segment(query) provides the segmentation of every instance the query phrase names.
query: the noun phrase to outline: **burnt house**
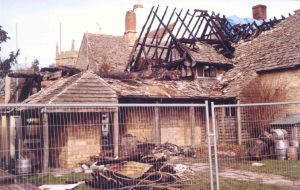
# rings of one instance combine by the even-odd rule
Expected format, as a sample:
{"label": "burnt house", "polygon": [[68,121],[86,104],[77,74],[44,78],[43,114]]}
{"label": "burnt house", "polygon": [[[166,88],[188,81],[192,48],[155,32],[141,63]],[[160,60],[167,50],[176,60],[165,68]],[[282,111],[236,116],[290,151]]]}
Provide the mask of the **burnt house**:
{"label": "burnt house", "polygon": [[[169,8],[161,9],[153,6],[142,30],[132,47],[125,36],[116,36],[85,33],[82,42],[78,55],[76,66],[81,72],[69,77],[59,79],[52,84],[26,99],[24,103],[39,103],[44,104],[67,103],[96,103],[101,104],[110,103],[114,104],[131,103],[202,103],[206,100],[224,104],[282,101],[294,100],[300,97],[299,84],[300,40],[299,25],[300,12],[296,11],[294,15],[277,19],[263,20],[259,25],[255,22],[244,24],[231,25],[225,16],[198,9],[185,11],[174,9],[168,14]],[[76,123],[71,119],[61,123],[53,123],[55,119],[48,119],[50,141],[57,142],[55,136],[51,135],[51,126],[62,125],[66,130],[62,132],[64,141],[57,146],[62,147],[59,152],[52,153],[59,162],[58,166],[69,167],[99,152],[105,140],[100,138],[102,131],[96,127],[92,127],[78,138],[81,126],[88,126],[89,121],[95,121],[107,114],[109,125],[116,136],[110,138],[109,142],[115,145],[110,149],[118,156],[121,138],[127,134],[132,134],[142,141],[146,140],[157,143],[171,142],[184,146],[201,146],[206,140],[204,118],[204,110],[191,107],[177,110],[176,116],[167,108],[158,109],[152,108],[144,108],[142,112],[137,108],[115,108],[107,109],[95,109],[89,110],[68,108],[59,110],[51,109],[46,112],[50,118],[58,118],[66,116],[73,118],[87,111],[90,115]],[[247,113],[233,109],[225,109],[217,113],[217,118],[226,120],[225,125],[219,126],[217,121],[219,142],[229,142],[242,143],[242,137],[252,135],[247,129]],[[90,151],[83,153],[86,157],[78,158],[72,154],[72,149],[64,148],[76,143],[83,147],[89,143],[94,145]],[[160,118],[161,133],[159,139],[153,132],[155,118]],[[266,12],[254,14],[260,16],[256,19],[265,19]],[[254,7],[253,11],[266,11],[264,6],[259,5],[259,10]],[[194,123],[184,119],[194,117]],[[238,128],[242,128],[242,134],[238,134]],[[192,135],[193,128],[197,138]],[[242,117],[245,121],[237,122]],[[281,116],[275,114],[273,118]],[[261,126],[268,126],[266,122]]]}

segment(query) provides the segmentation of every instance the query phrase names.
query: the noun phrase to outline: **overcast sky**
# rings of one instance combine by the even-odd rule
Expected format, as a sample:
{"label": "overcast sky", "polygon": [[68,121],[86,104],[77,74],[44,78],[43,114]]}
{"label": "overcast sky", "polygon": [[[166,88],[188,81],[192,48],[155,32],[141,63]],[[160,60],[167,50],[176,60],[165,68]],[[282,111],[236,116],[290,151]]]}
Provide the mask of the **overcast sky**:
{"label": "overcast sky", "polygon": [[[0,0],[0,25],[8,32],[11,39],[6,44],[2,45],[2,50],[0,53],[0,57],[6,57],[10,51],[15,51],[16,47],[16,24],[18,27],[18,46],[21,50],[21,55],[19,58],[19,63],[24,65],[26,59],[28,66],[36,57],[44,67],[55,62],[55,49],[56,43],[59,43],[59,23],[62,22],[62,50],[70,50],[72,39],[75,39],[75,48],[79,49],[82,38],[84,32],[88,32],[95,33],[99,32],[99,24],[102,29],[102,34],[123,35],[125,26],[124,22],[126,11],[132,9],[133,4],[137,3],[137,0],[47,0]],[[154,5],[160,5],[162,8],[168,5],[171,9],[175,7],[187,9],[204,9],[229,16],[234,15],[241,17],[252,17],[252,13],[251,6],[258,4],[265,4],[268,8],[267,12],[268,18],[283,15],[287,15],[297,9],[300,9],[300,0],[166,0],[162,1],[154,0],[142,0],[140,1],[144,6],[144,18],[148,13],[149,9]]]}

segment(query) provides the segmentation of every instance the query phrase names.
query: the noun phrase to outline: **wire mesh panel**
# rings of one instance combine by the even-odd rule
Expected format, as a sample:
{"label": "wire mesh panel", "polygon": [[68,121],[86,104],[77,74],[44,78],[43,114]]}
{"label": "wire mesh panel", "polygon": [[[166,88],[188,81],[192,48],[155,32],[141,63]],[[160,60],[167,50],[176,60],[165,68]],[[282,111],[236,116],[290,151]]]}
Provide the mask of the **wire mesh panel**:
{"label": "wire mesh panel", "polygon": [[216,131],[217,149],[217,158],[219,183],[220,189],[228,189],[229,185],[233,190],[235,186],[243,189],[298,189],[300,182],[300,158],[299,139],[300,135],[299,131],[300,123],[300,102],[290,102],[288,103],[273,103],[251,104],[223,105],[213,105],[212,107],[214,118],[214,127]]}
{"label": "wire mesh panel", "polygon": [[71,189],[78,186],[79,189],[209,189],[211,180],[207,141],[208,112],[206,104],[138,104],[98,105],[83,104],[73,105],[21,105],[1,105],[0,176],[0,189]]}

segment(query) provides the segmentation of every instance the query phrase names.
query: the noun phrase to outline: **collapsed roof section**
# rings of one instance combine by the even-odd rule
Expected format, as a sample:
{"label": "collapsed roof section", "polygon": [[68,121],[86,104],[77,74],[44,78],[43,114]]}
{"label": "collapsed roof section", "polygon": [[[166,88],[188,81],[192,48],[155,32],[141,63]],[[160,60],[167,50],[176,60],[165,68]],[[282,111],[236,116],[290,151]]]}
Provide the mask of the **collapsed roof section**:
{"label": "collapsed roof section", "polygon": [[[159,11],[159,6],[152,8],[137,40],[130,56],[126,71],[131,72],[141,71],[150,68],[164,68],[168,69],[177,68],[182,69],[182,67],[194,67],[198,63],[209,63],[206,61],[201,61],[211,57],[218,57],[218,60],[213,60],[214,63],[223,64],[227,66],[231,65],[230,58],[234,58],[234,47],[231,45],[241,40],[249,40],[257,36],[264,31],[270,29],[284,18],[278,19],[275,18],[268,21],[263,20],[259,26],[256,22],[251,23],[231,25],[225,16],[221,16],[212,12],[211,15],[208,11],[196,9],[192,11],[188,10],[185,12],[182,8],[179,12],[175,7],[172,12],[168,12],[168,7],[163,11],[161,17]],[[215,51],[213,54],[211,48]],[[210,55],[206,54],[210,51]],[[198,60],[194,60],[196,56]],[[205,47],[203,50],[201,47]]]}

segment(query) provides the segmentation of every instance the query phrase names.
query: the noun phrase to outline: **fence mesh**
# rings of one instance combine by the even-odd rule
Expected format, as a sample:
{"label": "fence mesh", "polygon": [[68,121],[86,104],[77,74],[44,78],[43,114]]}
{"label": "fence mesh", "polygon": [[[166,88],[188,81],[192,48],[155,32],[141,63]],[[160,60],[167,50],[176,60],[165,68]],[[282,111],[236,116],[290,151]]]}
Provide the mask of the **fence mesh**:
{"label": "fence mesh", "polygon": [[220,189],[228,189],[229,185],[233,189],[237,186],[241,185],[242,189],[299,189],[300,181],[300,152],[299,148],[300,132],[300,103],[271,103],[269,104],[219,105],[214,106],[213,110],[215,117],[215,127],[217,132],[218,152],[217,154],[219,170],[218,175],[220,179]]}
{"label": "fence mesh", "polygon": [[210,184],[207,137],[207,109],[204,104],[196,105],[141,105],[68,105],[0,105],[1,116],[0,169],[0,189],[71,189],[75,186],[79,189],[210,189]]}

